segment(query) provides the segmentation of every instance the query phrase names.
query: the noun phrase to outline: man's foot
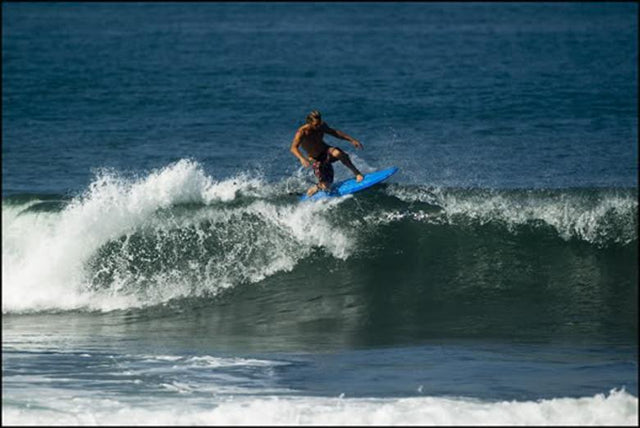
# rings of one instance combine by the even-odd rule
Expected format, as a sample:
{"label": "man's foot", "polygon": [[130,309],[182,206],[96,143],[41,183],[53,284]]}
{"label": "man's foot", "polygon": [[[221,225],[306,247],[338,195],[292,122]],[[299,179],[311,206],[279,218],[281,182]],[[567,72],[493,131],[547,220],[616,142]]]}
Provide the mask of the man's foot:
{"label": "man's foot", "polygon": [[362,174],[357,174],[356,176],[356,180],[357,182],[361,182],[364,178]]}
{"label": "man's foot", "polygon": [[306,193],[307,197],[310,197],[318,191],[319,189],[317,185],[314,185],[308,189]]}

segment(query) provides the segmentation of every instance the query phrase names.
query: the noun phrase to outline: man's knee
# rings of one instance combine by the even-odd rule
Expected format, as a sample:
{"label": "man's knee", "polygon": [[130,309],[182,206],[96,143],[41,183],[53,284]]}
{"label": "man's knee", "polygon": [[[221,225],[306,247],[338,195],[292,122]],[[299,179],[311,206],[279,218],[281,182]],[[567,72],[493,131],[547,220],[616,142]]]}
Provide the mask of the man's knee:
{"label": "man's knee", "polygon": [[334,148],[329,149],[329,152],[333,158],[341,160],[349,158],[347,154],[341,150],[337,148],[333,147]]}

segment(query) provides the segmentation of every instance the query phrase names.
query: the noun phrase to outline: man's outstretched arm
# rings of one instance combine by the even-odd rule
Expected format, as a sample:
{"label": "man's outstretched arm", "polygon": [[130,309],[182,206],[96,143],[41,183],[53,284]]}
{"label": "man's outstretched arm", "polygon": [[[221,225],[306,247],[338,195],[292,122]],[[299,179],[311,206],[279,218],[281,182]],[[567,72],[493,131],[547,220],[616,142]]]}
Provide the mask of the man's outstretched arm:
{"label": "man's outstretched arm", "polygon": [[337,138],[339,138],[350,142],[357,148],[363,148],[363,146],[359,141],[355,139],[343,132],[335,129],[331,129],[328,125],[325,130],[325,132]]}

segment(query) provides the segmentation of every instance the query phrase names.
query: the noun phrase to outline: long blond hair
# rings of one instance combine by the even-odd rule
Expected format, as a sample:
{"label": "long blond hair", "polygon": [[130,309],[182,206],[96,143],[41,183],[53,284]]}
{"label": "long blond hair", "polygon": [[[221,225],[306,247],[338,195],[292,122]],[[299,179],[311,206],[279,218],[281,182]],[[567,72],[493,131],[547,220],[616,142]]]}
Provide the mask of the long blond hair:
{"label": "long blond hair", "polygon": [[306,119],[306,123],[311,123],[316,120],[321,120],[321,113],[317,110],[313,110],[307,115]]}

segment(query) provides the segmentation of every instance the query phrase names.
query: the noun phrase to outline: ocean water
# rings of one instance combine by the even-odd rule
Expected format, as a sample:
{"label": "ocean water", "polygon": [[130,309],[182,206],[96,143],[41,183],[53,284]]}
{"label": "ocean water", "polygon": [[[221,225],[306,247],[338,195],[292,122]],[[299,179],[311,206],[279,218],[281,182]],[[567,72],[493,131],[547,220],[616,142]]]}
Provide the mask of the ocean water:
{"label": "ocean water", "polygon": [[[625,3],[4,3],[2,12],[2,420],[9,425],[417,424],[422,425],[636,425],[638,414],[638,5]],[[319,109],[328,124],[361,140],[363,151],[328,136],[327,141],[346,150],[364,173],[393,165],[401,169],[385,183],[353,196],[316,203],[299,203],[298,198],[314,179],[288,151],[293,135],[311,109]],[[337,164],[336,180],[349,177],[348,169]]]}

